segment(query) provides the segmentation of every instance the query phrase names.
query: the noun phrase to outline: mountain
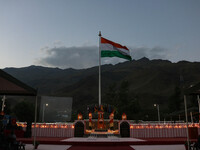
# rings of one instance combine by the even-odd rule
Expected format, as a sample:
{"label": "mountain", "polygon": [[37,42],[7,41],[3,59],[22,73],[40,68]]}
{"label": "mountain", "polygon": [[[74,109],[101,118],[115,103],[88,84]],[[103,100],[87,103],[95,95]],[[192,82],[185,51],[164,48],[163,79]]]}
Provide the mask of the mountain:
{"label": "mountain", "polygon": [[[175,95],[177,86],[181,91],[183,87],[188,87],[192,84],[197,84],[200,80],[200,62],[192,62],[182,61],[175,63],[173,63],[167,60],[150,60],[147,58],[141,58],[143,59],[130,61],[113,65],[102,65],[102,103],[111,104],[112,98],[108,98],[112,85],[116,95],[116,102],[112,105],[119,104],[121,108],[123,104],[125,110],[130,108],[130,114],[134,113],[133,117],[143,118],[147,112],[155,114],[153,106],[154,102],[160,104],[160,108],[163,113],[169,113],[170,108],[169,107],[171,102],[173,105],[173,100],[169,100]],[[68,69],[50,68],[38,66],[28,66],[30,67],[18,68],[5,68],[4,70],[18,79],[31,86],[38,89],[40,95],[68,96],[73,97],[73,112],[86,110],[86,106],[92,104],[98,104],[98,66],[86,69],[76,70],[72,68]],[[123,90],[122,86],[123,82],[127,82],[128,92],[125,91],[125,96],[128,95],[128,101],[122,101],[119,97]],[[133,106],[127,107],[132,102],[137,103],[141,111],[133,112],[138,108]],[[183,105],[182,101],[179,101],[180,109],[183,109]]]}

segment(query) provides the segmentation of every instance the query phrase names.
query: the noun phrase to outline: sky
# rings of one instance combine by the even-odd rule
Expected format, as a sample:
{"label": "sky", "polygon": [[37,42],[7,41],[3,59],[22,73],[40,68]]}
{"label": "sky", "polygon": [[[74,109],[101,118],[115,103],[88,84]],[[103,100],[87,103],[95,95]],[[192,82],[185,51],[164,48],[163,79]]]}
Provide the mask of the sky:
{"label": "sky", "polygon": [[[183,60],[192,61],[200,61],[200,0],[0,0],[0,68],[11,67],[24,67],[32,65],[37,65],[49,67],[70,68],[80,69],[92,67],[98,65],[98,51],[99,39],[98,34],[100,30],[103,37],[126,46],[129,48],[132,58],[137,60],[143,57],[151,59],[160,59],[169,60],[173,62],[177,62]],[[102,64],[116,64],[127,60],[117,58],[101,58]]]}

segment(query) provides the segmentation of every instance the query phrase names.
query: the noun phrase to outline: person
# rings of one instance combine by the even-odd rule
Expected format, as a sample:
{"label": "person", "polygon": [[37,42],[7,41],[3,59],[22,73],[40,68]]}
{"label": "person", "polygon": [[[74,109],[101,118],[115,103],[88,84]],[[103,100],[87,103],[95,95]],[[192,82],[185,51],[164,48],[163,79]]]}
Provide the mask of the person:
{"label": "person", "polygon": [[7,139],[9,146],[10,149],[17,150],[18,148],[18,142],[16,140],[16,136],[14,132],[14,129],[11,129],[11,133],[8,135]]}
{"label": "person", "polygon": [[8,144],[5,137],[3,127],[0,131],[0,149],[6,149],[6,147]]}

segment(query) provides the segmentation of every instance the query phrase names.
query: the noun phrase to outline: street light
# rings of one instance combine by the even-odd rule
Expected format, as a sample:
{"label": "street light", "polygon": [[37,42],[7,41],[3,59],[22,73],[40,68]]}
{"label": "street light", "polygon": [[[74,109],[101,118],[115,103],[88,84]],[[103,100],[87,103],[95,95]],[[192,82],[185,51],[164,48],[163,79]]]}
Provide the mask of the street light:
{"label": "street light", "polygon": [[44,122],[44,116],[45,108],[48,107],[48,103],[44,104],[43,105],[43,111],[42,118],[42,122]]}
{"label": "street light", "polygon": [[158,113],[158,120],[160,124],[160,115],[159,108],[159,104],[154,104],[154,107],[157,107]]}

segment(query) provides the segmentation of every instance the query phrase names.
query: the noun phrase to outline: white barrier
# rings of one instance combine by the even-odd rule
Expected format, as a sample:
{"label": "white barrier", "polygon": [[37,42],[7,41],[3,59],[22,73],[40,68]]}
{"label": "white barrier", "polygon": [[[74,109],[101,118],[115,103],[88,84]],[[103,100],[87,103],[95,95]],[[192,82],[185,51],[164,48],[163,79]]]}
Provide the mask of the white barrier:
{"label": "white barrier", "polygon": [[[32,124],[32,136],[34,136],[35,134],[35,132],[37,137],[74,137],[74,127],[73,123],[45,123],[47,124],[43,123],[37,123],[35,128],[34,124]],[[18,126],[22,126],[24,131],[26,130],[26,123],[17,123]],[[35,131],[36,129],[36,132]]]}
{"label": "white barrier", "polygon": [[[130,124],[130,137],[137,138],[171,138],[182,137],[186,137],[186,129],[187,131],[186,124],[184,123],[170,123],[168,124]],[[35,134],[36,133],[36,136],[41,137],[74,137],[74,124],[72,123],[37,123],[35,128],[34,124],[32,126],[32,136],[34,136]],[[197,127],[198,129],[198,134],[200,134],[200,124],[198,123],[194,123],[196,124],[189,124],[189,127]],[[25,131],[26,125],[26,123],[17,123],[18,126],[22,126]],[[35,129],[36,129],[36,132],[35,133]]]}
{"label": "white barrier", "polygon": [[[73,129],[67,128],[36,128],[36,132],[36,136],[41,137],[73,137],[74,135]],[[34,136],[35,134],[35,130],[33,127],[32,132],[32,136]]]}
{"label": "white barrier", "polygon": [[[130,127],[130,137],[137,138],[167,138],[186,137],[186,135],[187,127],[185,123],[173,123],[169,124],[131,124]],[[199,123],[194,123],[196,124],[189,124],[189,127],[197,127],[198,129],[198,134],[200,134],[200,128]]]}

